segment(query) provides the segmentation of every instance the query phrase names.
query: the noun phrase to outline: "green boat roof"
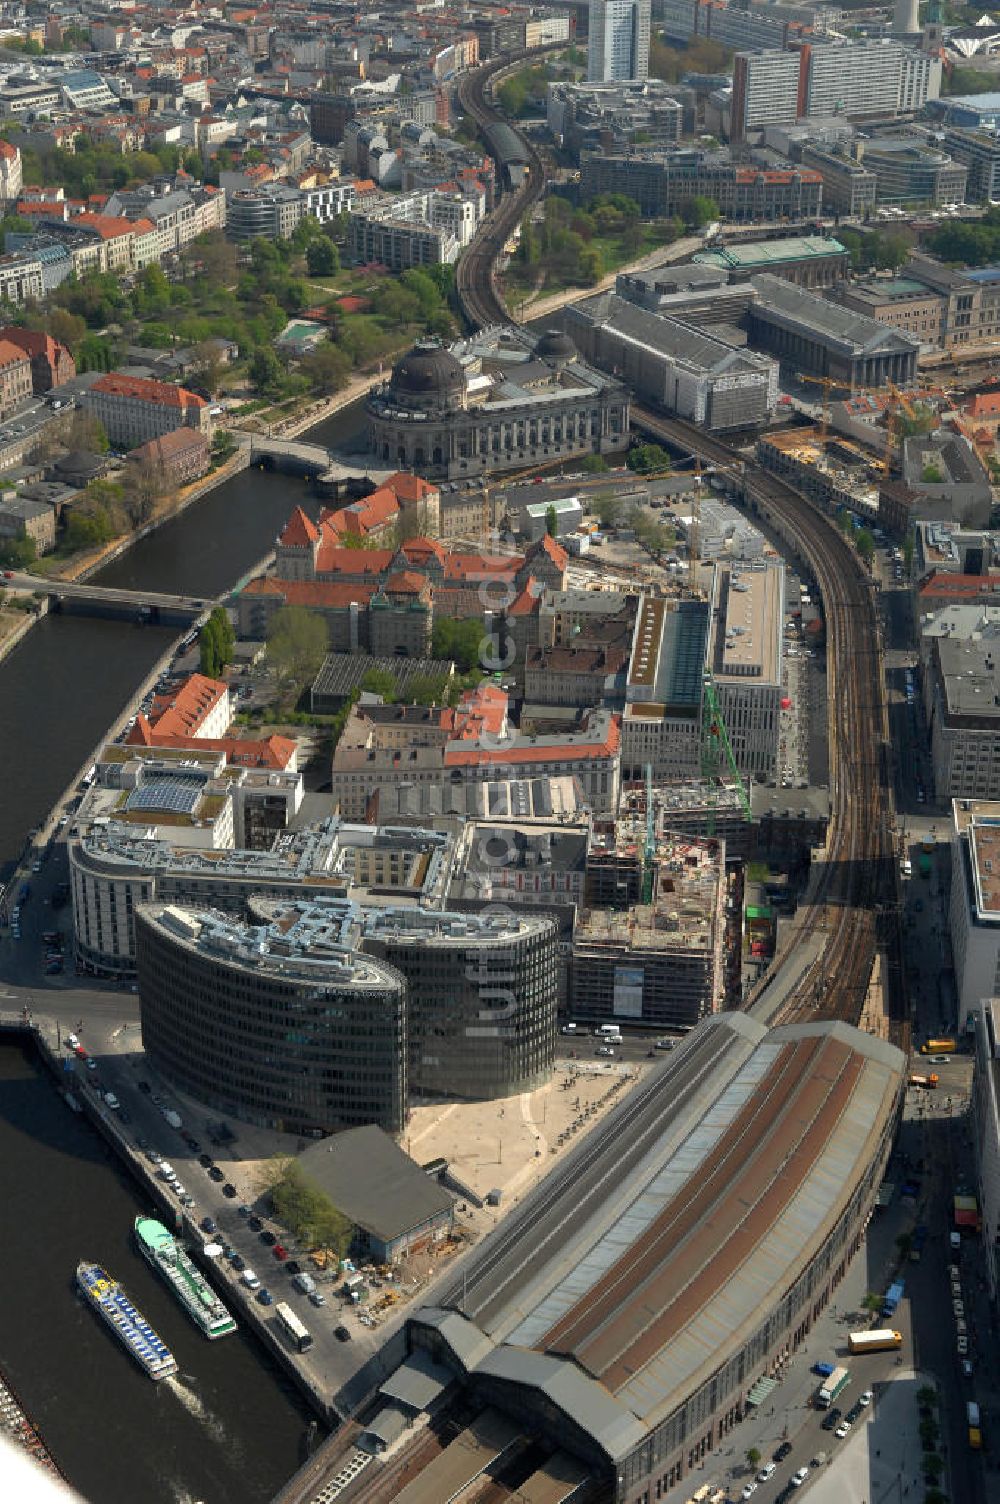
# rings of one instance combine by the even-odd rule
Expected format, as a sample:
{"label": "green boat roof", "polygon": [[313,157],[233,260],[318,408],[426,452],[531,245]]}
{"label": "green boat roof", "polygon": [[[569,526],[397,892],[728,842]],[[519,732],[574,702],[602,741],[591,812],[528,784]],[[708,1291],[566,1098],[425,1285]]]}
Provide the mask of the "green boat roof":
{"label": "green boat roof", "polygon": [[138,1217],[135,1223],[135,1234],[154,1249],[160,1248],[173,1247],[175,1240],[166,1227],[154,1218]]}

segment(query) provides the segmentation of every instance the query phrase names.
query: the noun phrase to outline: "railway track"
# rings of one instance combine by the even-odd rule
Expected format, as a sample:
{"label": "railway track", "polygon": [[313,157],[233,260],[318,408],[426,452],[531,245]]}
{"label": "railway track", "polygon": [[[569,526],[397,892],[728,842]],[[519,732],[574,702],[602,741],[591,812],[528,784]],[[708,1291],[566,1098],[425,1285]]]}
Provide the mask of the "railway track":
{"label": "railway track", "polygon": [[[498,200],[458,263],[456,273],[456,292],[464,317],[472,330],[511,321],[497,282],[497,261],[514,230],[545,189],[544,163],[535,146],[522,135],[517,135],[523,149],[516,162],[509,159],[499,160],[495,164],[498,176]],[[486,88],[492,81],[521,63],[544,55],[553,48],[539,48],[496,61],[464,74],[456,90],[460,109],[474,120],[491,151],[495,150],[495,128],[504,123],[498,111],[486,99]],[[512,165],[524,169],[523,181],[516,187],[512,186],[509,174]]]}
{"label": "railway track", "polygon": [[[745,1003],[750,1011],[762,1002],[783,961],[793,962],[797,944],[818,933],[823,937],[818,956],[771,1019],[772,1023],[828,1018],[859,1022],[879,947],[889,963],[891,1035],[904,1049],[908,1043],[908,1013],[903,996],[902,946],[894,853],[891,760],[879,631],[873,584],[854,550],[828,517],[797,491],[696,426],[632,404],[632,422],[649,433],[730,471],[739,466],[744,500],[782,534],[803,561],[822,597],[826,618],[831,761],[831,815],[826,860],[774,965]],[[458,265],[457,290],[466,320],[479,328],[511,321],[496,281],[496,262],[512,230],[544,190],[543,164],[535,148],[521,137],[527,172],[523,185],[503,197]],[[511,58],[468,74],[459,87],[459,100],[487,138],[501,118],[486,97],[487,82],[513,65]]]}

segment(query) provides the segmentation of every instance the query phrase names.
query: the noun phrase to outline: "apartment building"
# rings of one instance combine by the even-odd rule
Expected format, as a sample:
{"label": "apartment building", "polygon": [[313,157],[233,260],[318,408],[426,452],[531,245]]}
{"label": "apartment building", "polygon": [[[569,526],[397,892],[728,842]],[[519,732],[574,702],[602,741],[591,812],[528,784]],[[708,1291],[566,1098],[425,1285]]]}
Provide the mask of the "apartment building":
{"label": "apartment building", "polygon": [[20,150],[17,146],[5,140],[0,140],[0,202],[6,205],[15,202],[19,198],[22,187],[22,162]]}
{"label": "apartment building", "polygon": [[826,211],[854,217],[862,216],[875,205],[878,185],[875,174],[863,165],[863,156],[856,157],[823,147],[806,143],[801,148],[800,157],[802,164],[819,172],[823,186],[823,204]]}
{"label": "apartment building", "polygon": [[931,732],[931,751],[935,794],[940,798],[1000,800],[1000,607],[961,605],[946,607],[933,614],[924,625],[921,636],[924,695]]}
{"label": "apartment building", "polygon": [[264,238],[270,240],[290,238],[303,215],[305,206],[303,194],[296,187],[272,182],[253,188],[239,189],[227,195],[227,213],[226,234],[229,239],[240,242],[256,238]]}
{"label": "apartment building", "polygon": [[210,408],[205,399],[181,387],[159,381],[111,372],[99,378],[81,397],[82,405],[100,421],[113,447],[128,450],[178,428],[189,427],[206,434],[210,431]]}
{"label": "apartment building", "polygon": [[32,396],[31,360],[18,345],[0,336],[0,419],[5,419],[25,405]]}
{"label": "apartment building", "polygon": [[772,50],[750,53],[740,53],[734,58],[732,92],[730,111],[730,140],[743,141],[749,131],[778,124],[793,124],[804,111],[801,91],[802,55],[797,51]]}
{"label": "apartment building", "polygon": [[593,83],[626,80],[643,80],[648,75],[651,0],[590,0],[588,23],[588,81]]}
{"label": "apartment building", "polygon": [[45,292],[42,265],[34,255],[14,253],[0,256],[0,300],[15,305],[19,305],[29,300],[41,300]]}
{"label": "apartment building", "polygon": [[762,220],[798,220],[818,217],[822,204],[822,178],[813,168],[795,166],[768,168],[734,163],[727,152],[685,147],[673,152],[628,155],[591,153],[581,160],[581,194],[585,200],[602,194],[622,193],[636,200],[646,217],[667,217],[683,213],[695,197],[709,197],[717,203],[723,218],[744,224]]}
{"label": "apartment building", "polygon": [[53,387],[72,379],[76,374],[75,362],[68,348],[49,334],[8,324],[0,329],[0,340],[18,347],[29,360],[31,373],[31,388],[34,395],[42,395]]}

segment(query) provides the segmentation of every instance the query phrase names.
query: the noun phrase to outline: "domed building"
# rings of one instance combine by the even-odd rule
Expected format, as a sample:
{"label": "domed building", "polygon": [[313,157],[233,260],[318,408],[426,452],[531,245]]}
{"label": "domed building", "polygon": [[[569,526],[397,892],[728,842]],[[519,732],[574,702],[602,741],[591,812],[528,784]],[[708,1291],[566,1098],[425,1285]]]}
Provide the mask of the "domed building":
{"label": "domed building", "polygon": [[493,328],[448,347],[435,340],[422,340],[396,364],[387,383],[373,389],[367,402],[369,447],[376,462],[436,478],[461,479],[594,453],[605,454],[626,448],[628,437],[628,393],[620,383],[583,362],[570,336],[554,329],[538,336],[518,327]]}

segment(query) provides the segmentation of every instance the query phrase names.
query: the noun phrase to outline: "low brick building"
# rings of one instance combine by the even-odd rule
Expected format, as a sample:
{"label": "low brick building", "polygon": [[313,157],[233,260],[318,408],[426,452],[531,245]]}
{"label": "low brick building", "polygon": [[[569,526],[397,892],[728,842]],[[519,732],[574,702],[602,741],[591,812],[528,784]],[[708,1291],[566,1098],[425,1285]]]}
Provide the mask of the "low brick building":
{"label": "low brick building", "polygon": [[20,496],[11,496],[0,501],[0,550],[6,543],[23,541],[29,539],[34,543],[37,553],[41,554],[53,549],[55,541],[55,514],[53,508],[44,503]]}
{"label": "low brick building", "polygon": [[128,454],[129,465],[158,472],[166,489],[184,485],[203,476],[208,471],[210,454],[208,440],[204,434],[193,429],[178,428],[140,445]]}
{"label": "low brick building", "polygon": [[34,395],[40,395],[76,377],[76,368],[74,359],[68,348],[49,334],[16,326],[7,326],[0,329],[0,339],[19,348],[30,361],[31,388]]}

